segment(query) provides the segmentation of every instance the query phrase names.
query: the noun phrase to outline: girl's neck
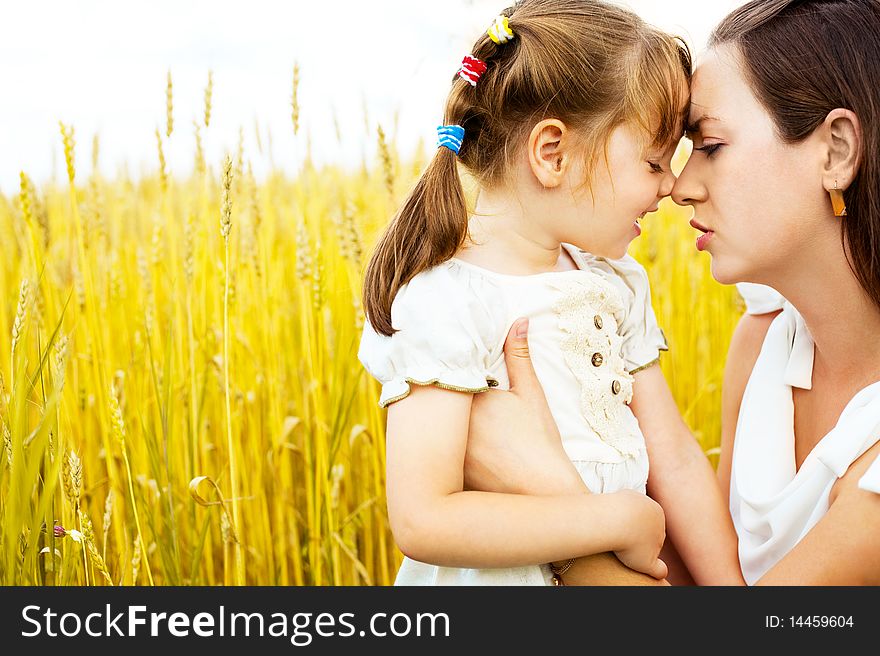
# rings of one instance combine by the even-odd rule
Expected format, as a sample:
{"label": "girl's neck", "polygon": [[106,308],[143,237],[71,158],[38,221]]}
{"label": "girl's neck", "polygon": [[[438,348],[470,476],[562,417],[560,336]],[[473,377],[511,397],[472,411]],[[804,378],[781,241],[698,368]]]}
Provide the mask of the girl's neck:
{"label": "girl's neck", "polygon": [[546,234],[539,228],[540,222],[530,218],[527,207],[512,203],[511,199],[495,196],[482,191],[479,196],[474,214],[469,218],[468,237],[462,250],[457,253],[456,257],[502,273],[524,275],[577,268],[559,242]]}

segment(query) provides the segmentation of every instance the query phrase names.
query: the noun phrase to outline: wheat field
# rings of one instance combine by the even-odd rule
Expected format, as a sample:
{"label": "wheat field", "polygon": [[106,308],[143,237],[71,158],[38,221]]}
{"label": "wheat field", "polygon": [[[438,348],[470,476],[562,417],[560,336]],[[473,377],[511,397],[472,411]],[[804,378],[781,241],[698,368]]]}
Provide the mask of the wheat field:
{"label": "wheat field", "polygon": [[[201,139],[210,134],[211,82],[205,90],[205,111],[190,133],[174,128],[169,74],[167,124],[156,132],[156,172],[136,179],[77,176],[77,161],[84,156],[73,125],[59,124],[65,154],[67,179],[35,186],[23,170],[18,194],[0,196],[0,432],[0,585],[386,585],[392,583],[401,557],[389,532],[384,499],[384,412],[377,407],[378,387],[355,357],[364,319],[359,297],[363,269],[373,243],[432,154],[427,146],[402,155],[390,126],[368,125],[379,155],[356,172],[306,162],[295,172],[276,169],[258,183],[251,172],[253,161],[266,155],[259,141],[219,162],[205,162]],[[712,281],[707,254],[695,252],[688,211],[664,201],[630,251],[650,272],[655,310],[671,347],[660,361],[683,415],[709,456],[715,459],[720,432],[720,385],[727,345],[742,308],[735,290]],[[162,150],[170,139],[193,140],[193,168],[184,174],[168,170]],[[96,134],[91,143],[92,170],[96,172],[101,142]],[[295,72],[291,129],[299,134]]]}

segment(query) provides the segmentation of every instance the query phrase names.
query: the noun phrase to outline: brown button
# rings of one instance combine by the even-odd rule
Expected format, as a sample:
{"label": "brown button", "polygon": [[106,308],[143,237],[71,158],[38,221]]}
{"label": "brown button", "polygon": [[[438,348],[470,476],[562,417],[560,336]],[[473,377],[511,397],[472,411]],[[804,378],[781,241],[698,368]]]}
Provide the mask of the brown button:
{"label": "brown button", "polygon": [[619,381],[615,379],[612,383],[612,393],[616,395],[620,392],[621,386]]}
{"label": "brown button", "polygon": [[592,355],[591,361],[593,366],[597,367],[601,366],[603,362],[603,358],[602,354],[597,352]]}
{"label": "brown button", "polygon": [[487,383],[489,387],[497,387],[499,384],[498,380],[492,379],[487,379]]}
{"label": "brown button", "polygon": [[595,315],[594,318],[594,324],[596,328],[601,330],[603,326],[603,322],[601,316],[599,315]]}

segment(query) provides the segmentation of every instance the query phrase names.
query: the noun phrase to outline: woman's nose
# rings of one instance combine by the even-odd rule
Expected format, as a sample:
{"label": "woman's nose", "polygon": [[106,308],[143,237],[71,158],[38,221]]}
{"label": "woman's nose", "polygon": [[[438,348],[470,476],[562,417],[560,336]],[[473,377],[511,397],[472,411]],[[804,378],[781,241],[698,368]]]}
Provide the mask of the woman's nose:
{"label": "woman's nose", "polygon": [[670,171],[664,178],[659,191],[659,196],[661,199],[666,197],[670,195],[678,178]]}
{"label": "woman's nose", "polygon": [[682,206],[693,205],[697,200],[697,194],[691,179],[687,174],[687,166],[676,179],[671,191],[671,196],[673,201],[677,204]]}

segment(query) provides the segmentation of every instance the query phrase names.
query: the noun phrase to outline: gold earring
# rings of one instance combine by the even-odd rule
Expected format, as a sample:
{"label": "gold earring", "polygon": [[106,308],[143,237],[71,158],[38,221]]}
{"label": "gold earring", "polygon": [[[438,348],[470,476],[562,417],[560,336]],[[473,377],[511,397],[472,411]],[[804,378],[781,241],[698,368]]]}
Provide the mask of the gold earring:
{"label": "gold earring", "polygon": [[837,180],[835,180],[835,185],[833,189],[829,191],[834,214],[837,217],[847,216],[846,207],[842,191],[838,187]]}

